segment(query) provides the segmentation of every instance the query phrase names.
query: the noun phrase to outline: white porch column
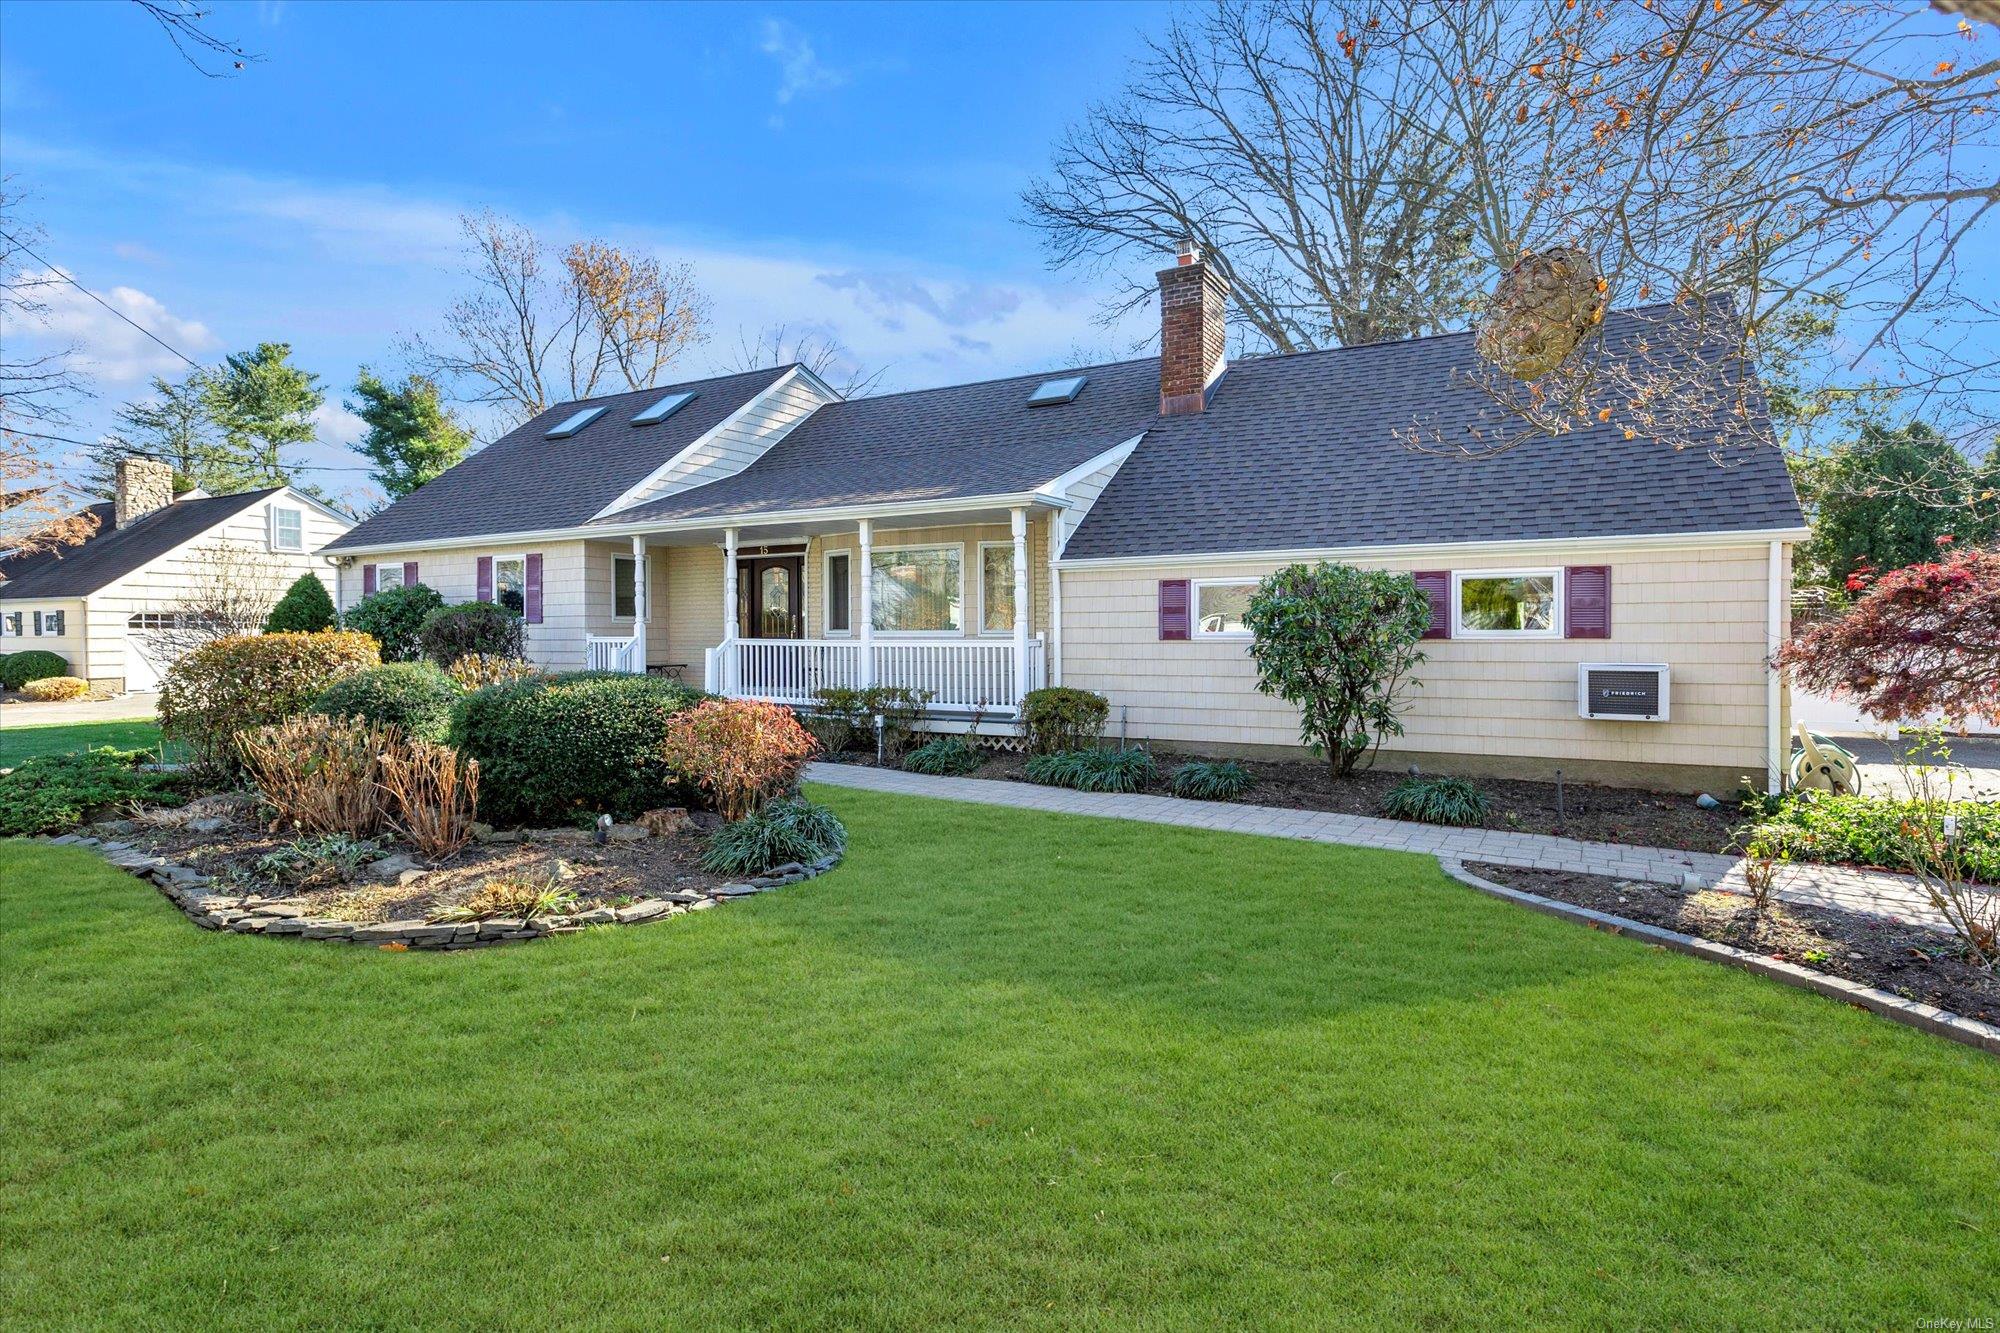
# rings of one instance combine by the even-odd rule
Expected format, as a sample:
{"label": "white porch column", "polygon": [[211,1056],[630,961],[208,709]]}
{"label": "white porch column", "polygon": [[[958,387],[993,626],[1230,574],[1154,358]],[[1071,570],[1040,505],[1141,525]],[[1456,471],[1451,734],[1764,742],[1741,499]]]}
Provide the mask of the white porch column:
{"label": "white porch column", "polygon": [[635,567],[634,574],[634,619],[633,640],[637,673],[645,674],[647,667],[646,627],[649,616],[649,587],[646,544],[643,536],[635,535],[632,539],[632,548]]}
{"label": "white porch column", "polygon": [[1062,611],[1060,570],[1058,565],[1065,515],[1062,511],[1058,511],[1049,519],[1048,534],[1049,595],[1048,628],[1045,638],[1045,656],[1046,684],[1059,687],[1062,683],[1061,640],[1061,617]]}
{"label": "white porch column", "polygon": [[857,628],[859,647],[858,683],[860,688],[870,688],[874,683],[873,636],[872,619],[872,520],[864,518],[858,521],[859,603],[859,622]]}
{"label": "white porch column", "polygon": [[1014,608],[1015,694],[1014,704],[1018,709],[1021,697],[1030,689],[1029,650],[1030,612],[1028,597],[1029,582],[1028,577],[1027,510],[1016,506],[1010,513],[1013,546]]}
{"label": "white porch column", "polygon": [[722,645],[723,661],[720,677],[722,690],[726,695],[735,693],[737,682],[737,618],[738,596],[737,578],[738,530],[733,527],[725,529],[724,554],[723,605],[724,621]]}

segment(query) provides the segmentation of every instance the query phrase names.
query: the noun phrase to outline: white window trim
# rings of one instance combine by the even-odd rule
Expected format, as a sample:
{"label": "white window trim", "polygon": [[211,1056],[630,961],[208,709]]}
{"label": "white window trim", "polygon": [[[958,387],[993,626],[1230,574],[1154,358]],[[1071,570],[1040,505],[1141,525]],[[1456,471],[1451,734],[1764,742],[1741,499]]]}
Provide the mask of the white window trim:
{"label": "white window trim", "polygon": [[[612,560],[611,601],[611,611],[613,619],[624,620],[636,618],[638,611],[638,570],[636,558],[630,555],[613,555]],[[633,566],[633,608],[630,612],[618,610],[617,574],[620,564]],[[525,589],[525,569],[524,571],[524,591]]]}
{"label": "white window trim", "polygon": [[[853,548],[840,547],[824,550],[822,556],[822,590],[821,637],[844,639],[854,637],[854,620],[859,604],[853,571],[858,561],[859,551]],[[848,576],[847,583],[849,624],[847,628],[835,630],[831,626],[832,593],[835,581],[831,566],[836,557],[848,560]]]}
{"label": "white window trim", "polygon": [[[1564,570],[1560,567],[1533,567],[1528,568],[1473,569],[1453,570],[1451,585],[1451,625],[1453,637],[1471,640],[1559,640],[1565,636],[1564,609],[1565,603]],[[1523,578],[1550,577],[1553,585],[1553,611],[1550,630],[1495,630],[1467,629],[1462,622],[1462,583],[1466,579]]]}
{"label": "white window trim", "polygon": [[1189,603],[1189,626],[1191,639],[1235,641],[1248,641],[1255,637],[1248,629],[1237,631],[1208,631],[1203,629],[1200,611],[1200,594],[1205,587],[1256,587],[1262,580],[1258,578],[1217,578],[1191,580]]}
{"label": "white window trim", "polygon": [[[1012,540],[980,540],[978,548],[979,626],[978,633],[980,637],[993,638],[1010,638],[1014,632],[1011,618],[1006,626],[998,629],[988,629],[985,625],[985,611],[984,552],[989,549],[1004,549],[1011,556],[1013,549]],[[1032,604],[1032,586],[1029,598]]]}
{"label": "white window trim", "polygon": [[520,614],[525,625],[527,593],[526,553],[499,554],[491,553],[492,567],[491,600],[493,604],[505,606],[501,601],[501,584],[500,571],[503,564],[517,563],[520,567],[523,607]]}
{"label": "white window trim", "polygon": [[[12,612],[0,612],[0,637],[11,637],[15,638],[26,637],[25,632],[26,618],[24,612],[14,611]],[[16,628],[9,628],[10,622]]]}
{"label": "white window trim", "polygon": [[[376,565],[376,592],[404,587],[404,562],[381,562]],[[384,581],[390,570],[394,572],[394,583]]]}
{"label": "white window trim", "polygon": [[[67,637],[67,618],[65,610],[34,611],[34,637]],[[61,621],[61,628],[55,629],[46,628],[51,618]]]}
{"label": "white window trim", "polygon": [[[268,537],[270,549],[275,552],[294,553],[303,553],[305,549],[305,537],[303,509],[290,506],[272,505],[267,508]],[[280,545],[278,517],[282,513],[296,515],[298,519],[298,544],[294,546]]]}
{"label": "white window trim", "polygon": [[970,604],[966,594],[966,555],[964,542],[939,542],[935,543],[909,543],[894,545],[879,545],[871,547],[871,567],[863,573],[871,582],[871,608],[882,605],[881,599],[872,595],[872,559],[904,552],[934,550],[955,550],[959,556],[958,599],[962,623],[955,629],[925,631],[873,629],[873,637],[877,639],[953,639],[966,637],[965,615]]}

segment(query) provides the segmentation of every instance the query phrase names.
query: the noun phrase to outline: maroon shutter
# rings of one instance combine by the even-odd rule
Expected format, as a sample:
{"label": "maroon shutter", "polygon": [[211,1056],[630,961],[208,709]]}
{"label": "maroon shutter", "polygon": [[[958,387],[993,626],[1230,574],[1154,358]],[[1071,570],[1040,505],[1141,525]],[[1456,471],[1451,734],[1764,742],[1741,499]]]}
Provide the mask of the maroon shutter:
{"label": "maroon shutter", "polygon": [[1173,580],[1161,580],[1158,585],[1158,631],[1160,640],[1190,640],[1190,581],[1185,579]]}
{"label": "maroon shutter", "polygon": [[543,557],[541,553],[529,553],[525,558],[525,589],[524,593],[525,619],[527,623],[538,624],[543,622]]}
{"label": "maroon shutter", "polygon": [[1451,575],[1449,571],[1417,571],[1413,576],[1418,588],[1429,599],[1431,622],[1422,637],[1426,639],[1449,639],[1451,635],[1450,597]]}
{"label": "maroon shutter", "polygon": [[377,591],[377,566],[373,564],[363,564],[362,569],[362,590],[364,596],[371,595]]}
{"label": "maroon shutter", "polygon": [[1606,566],[1572,566],[1565,569],[1565,637],[1572,639],[1609,639],[1611,625],[1610,567]]}
{"label": "maroon shutter", "polygon": [[480,556],[476,563],[476,600],[483,602],[493,602],[494,595],[493,558],[489,556]]}
{"label": "maroon shutter", "polygon": [[413,586],[419,582],[419,562],[409,561],[403,564],[403,580],[404,586]]}

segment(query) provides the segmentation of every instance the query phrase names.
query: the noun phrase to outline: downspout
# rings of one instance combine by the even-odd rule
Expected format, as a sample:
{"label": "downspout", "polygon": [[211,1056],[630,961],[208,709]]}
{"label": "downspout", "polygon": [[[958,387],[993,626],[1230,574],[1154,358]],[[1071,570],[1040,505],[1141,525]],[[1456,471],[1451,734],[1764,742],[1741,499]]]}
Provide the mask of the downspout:
{"label": "downspout", "polygon": [[1781,645],[1784,588],[1782,579],[1784,543],[1775,540],[1769,543],[1766,644],[1767,772],[1767,793],[1775,795],[1782,790],[1784,769],[1784,736],[1781,726],[1783,677],[1773,661]]}

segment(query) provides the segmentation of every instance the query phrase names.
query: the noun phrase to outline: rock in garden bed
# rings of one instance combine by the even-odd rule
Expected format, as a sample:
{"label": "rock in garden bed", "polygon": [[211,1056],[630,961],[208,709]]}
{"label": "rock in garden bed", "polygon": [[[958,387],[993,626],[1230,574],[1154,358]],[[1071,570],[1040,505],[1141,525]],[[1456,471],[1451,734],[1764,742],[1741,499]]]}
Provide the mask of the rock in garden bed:
{"label": "rock in garden bed", "polygon": [[1507,887],[1758,953],[1987,1022],[2000,1022],[2000,978],[1965,961],[1956,940],[1935,930],[1880,917],[1788,903],[1776,903],[1762,913],[1744,896],[1712,890],[1695,891],[1595,875],[1468,863],[1471,873]]}

